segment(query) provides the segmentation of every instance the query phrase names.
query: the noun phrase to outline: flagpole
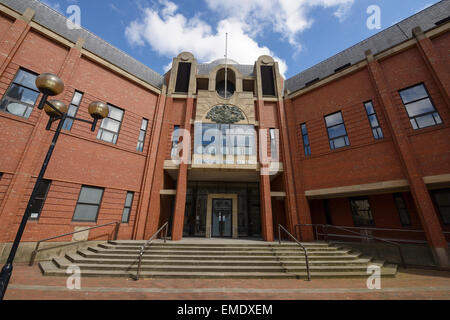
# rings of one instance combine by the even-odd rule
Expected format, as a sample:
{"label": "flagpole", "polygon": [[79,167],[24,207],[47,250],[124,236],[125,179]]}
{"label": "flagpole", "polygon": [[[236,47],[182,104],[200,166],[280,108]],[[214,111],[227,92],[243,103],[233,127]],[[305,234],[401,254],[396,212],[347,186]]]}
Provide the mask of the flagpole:
{"label": "flagpole", "polygon": [[226,37],[225,52],[225,99],[227,99],[227,63],[228,65],[227,60],[227,47],[228,33],[226,33]]}

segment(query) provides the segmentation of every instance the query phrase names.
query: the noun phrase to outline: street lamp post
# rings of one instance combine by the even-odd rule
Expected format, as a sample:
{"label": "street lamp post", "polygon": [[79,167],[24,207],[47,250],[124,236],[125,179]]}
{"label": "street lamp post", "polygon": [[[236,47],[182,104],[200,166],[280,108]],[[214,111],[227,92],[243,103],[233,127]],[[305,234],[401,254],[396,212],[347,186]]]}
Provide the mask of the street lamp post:
{"label": "street lamp post", "polygon": [[77,120],[91,124],[91,132],[95,131],[98,121],[108,116],[109,110],[107,106],[102,102],[92,102],[89,106],[88,110],[91,116],[95,120],[91,121],[74,117],[68,115],[68,109],[63,102],[56,100],[48,101],[48,96],[55,96],[63,92],[64,88],[64,83],[60,78],[53,74],[45,73],[38,76],[36,80],[36,86],[43,95],[37,109],[43,109],[49,117],[49,121],[45,130],[50,130],[52,123],[59,120],[57,128],[41,169],[31,195],[20,225],[18,230],[7,260],[0,273],[0,300],[3,300],[13,269],[13,262],[21,239],[31,213],[31,209],[40,185],[45,173],[64,123],[66,119]]}

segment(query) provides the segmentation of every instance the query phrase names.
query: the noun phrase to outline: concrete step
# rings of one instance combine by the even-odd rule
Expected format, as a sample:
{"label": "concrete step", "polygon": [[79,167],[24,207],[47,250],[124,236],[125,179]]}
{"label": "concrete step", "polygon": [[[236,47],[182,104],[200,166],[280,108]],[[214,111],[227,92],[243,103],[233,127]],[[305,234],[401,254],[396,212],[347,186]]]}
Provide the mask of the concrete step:
{"label": "concrete step", "polygon": [[[169,241],[165,243],[161,240],[152,242],[152,245],[162,245],[167,247],[171,247],[188,246],[193,248],[200,247],[220,247],[224,248],[239,247],[252,247],[250,248],[259,247],[298,247],[298,244],[291,242],[283,242],[280,244],[277,242],[272,242],[268,243],[264,242],[247,243],[243,244],[239,243],[207,243],[173,242]],[[115,240],[111,240],[106,243],[112,245],[132,246],[136,246],[140,247],[147,242],[145,241]],[[301,244],[308,248],[319,247],[330,247],[328,243],[322,242],[309,242]]]}
{"label": "concrete step", "polygon": [[[168,265],[205,266],[280,266],[280,265],[289,267],[302,266],[306,266],[305,260],[289,261],[279,261],[275,259],[265,261],[237,260],[221,260],[175,260],[176,256],[173,260],[168,260],[160,259],[162,260],[142,259],[142,265]],[[95,263],[102,264],[130,265],[137,262],[137,258],[133,259],[114,259],[104,258],[100,259],[92,258],[87,258],[75,253],[71,253],[64,256],[73,263],[78,264],[84,263],[91,264]],[[359,259],[357,260],[351,260],[321,261],[313,260],[309,262],[310,265],[321,266],[360,266],[362,265],[367,266],[371,259]]]}
{"label": "concrete step", "polygon": [[[177,257],[173,257],[173,259],[148,259],[144,257],[142,260],[142,264],[152,264],[177,265],[181,264],[188,265],[197,265],[238,266],[242,265],[261,266],[279,266],[280,264],[290,266],[305,266],[306,262],[305,259],[299,260],[301,259],[281,260],[275,259],[259,261],[237,259],[233,260],[229,259],[201,260],[196,259],[194,260],[185,260],[177,259]],[[75,253],[71,253],[64,256],[74,263],[125,264],[130,264],[137,261],[137,257],[129,259],[99,258],[89,258]],[[370,259],[358,259],[354,260],[310,260],[309,265],[330,265],[334,266],[345,265],[360,265],[362,264],[367,265],[370,261]]]}
{"label": "concrete step", "polygon": [[[144,254],[147,255],[152,255],[156,254],[161,255],[169,255],[173,254],[188,255],[197,255],[202,254],[222,256],[225,255],[258,255],[262,256],[266,255],[271,256],[275,255],[282,256],[293,256],[304,255],[304,251],[300,250],[279,251],[265,250],[197,250],[193,249],[189,250],[173,250],[169,249],[153,250],[149,247]],[[88,248],[91,251],[97,253],[103,253],[128,254],[139,254],[141,250],[133,249],[128,250],[124,249],[106,249],[97,246]],[[346,254],[351,250],[337,250],[333,251],[308,252],[308,256],[324,255],[337,256]]]}
{"label": "concrete step", "polygon": [[[195,255],[171,254],[160,254],[155,253],[151,254],[144,254],[144,259],[153,260],[217,260],[223,257],[220,255],[215,255],[199,254]],[[114,253],[111,251],[96,252],[85,249],[81,249],[76,252],[85,258],[100,259],[104,258],[113,259],[137,259],[139,255],[138,253],[134,253],[130,254],[126,253]],[[226,256],[227,260],[256,261],[270,261],[274,259],[277,259],[281,261],[300,260],[305,260],[304,255],[298,254],[289,256],[261,255],[263,256],[250,255],[246,256],[242,255],[233,256],[233,255]],[[347,255],[333,256],[324,255],[310,256],[309,257],[311,261],[316,260],[330,261],[343,260],[353,260],[358,258],[361,254],[345,254]]]}
{"label": "concrete step", "polygon": [[[172,272],[142,271],[139,277],[144,278],[163,278],[198,279],[306,279],[307,275],[306,272],[289,273],[283,272]],[[131,271],[111,270],[91,270],[83,267],[82,272],[82,277],[122,277],[131,278],[135,276],[135,273]],[[311,279],[332,278],[367,278],[367,272],[323,272],[311,271]],[[67,277],[65,270],[57,267],[52,261],[40,262],[39,266],[44,275],[51,276],[60,276]],[[395,276],[395,272],[390,269],[382,270],[381,274],[382,278]]]}
{"label": "concrete step", "polygon": [[[297,244],[280,244],[275,243],[265,244],[247,244],[231,243],[224,246],[213,243],[206,244],[170,243],[165,244],[160,241],[152,244],[144,253],[141,270],[142,278],[181,278],[214,279],[224,278],[233,279],[299,279],[306,278],[306,264],[304,252]],[[137,269],[140,247],[144,242],[130,241],[110,241],[106,243],[84,249],[80,249],[75,253],[68,253],[63,257],[55,258],[51,261],[41,262],[39,265],[44,275],[67,276],[65,272],[69,266],[76,265],[80,267],[83,276],[102,277],[133,277],[137,273]],[[395,276],[397,267],[384,265],[384,262],[374,261],[370,258],[350,249],[339,248],[323,243],[312,243],[308,248],[309,264],[312,278],[343,278],[368,277],[367,268],[369,264],[378,264],[381,268],[382,276]]]}
{"label": "concrete step", "polygon": [[[271,273],[276,272],[285,272],[294,273],[306,271],[306,266],[299,267],[283,266],[280,265],[276,266],[206,266],[202,265],[196,266],[189,266],[182,264],[184,265],[142,265],[141,270],[146,271],[169,272],[242,272],[246,273],[251,272],[267,272]],[[93,270],[112,270],[133,271],[137,271],[137,263],[117,265],[118,264],[111,264],[83,263],[77,265],[82,270],[86,269]],[[367,265],[357,266],[321,266],[311,265],[309,270],[319,272],[343,271],[350,272],[367,272]],[[71,261],[65,258],[56,258],[52,260],[58,268],[65,269],[74,264]]]}
{"label": "concrete step", "polygon": [[[303,249],[297,245],[298,246],[269,246],[239,247],[235,246],[231,247],[213,246],[201,246],[192,247],[188,245],[178,246],[174,246],[154,245],[152,244],[146,248],[146,250],[159,251],[163,251],[167,250],[174,251],[183,251],[187,250],[204,251],[248,251],[252,250],[272,252],[274,251],[278,252],[291,251],[303,251]],[[110,250],[140,250],[142,246],[136,246],[104,244],[99,244],[97,247]],[[308,252],[331,252],[338,251],[339,248],[333,247],[316,246],[318,247],[311,247],[307,248]]]}

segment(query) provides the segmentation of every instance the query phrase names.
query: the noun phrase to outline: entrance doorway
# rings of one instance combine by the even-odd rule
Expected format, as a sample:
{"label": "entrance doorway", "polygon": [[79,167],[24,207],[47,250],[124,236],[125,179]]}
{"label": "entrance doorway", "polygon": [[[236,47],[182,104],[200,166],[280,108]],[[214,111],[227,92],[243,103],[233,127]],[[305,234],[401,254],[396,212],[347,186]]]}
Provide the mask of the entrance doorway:
{"label": "entrance doorway", "polygon": [[212,233],[212,237],[232,237],[232,205],[233,199],[212,199],[212,224],[211,229]]}

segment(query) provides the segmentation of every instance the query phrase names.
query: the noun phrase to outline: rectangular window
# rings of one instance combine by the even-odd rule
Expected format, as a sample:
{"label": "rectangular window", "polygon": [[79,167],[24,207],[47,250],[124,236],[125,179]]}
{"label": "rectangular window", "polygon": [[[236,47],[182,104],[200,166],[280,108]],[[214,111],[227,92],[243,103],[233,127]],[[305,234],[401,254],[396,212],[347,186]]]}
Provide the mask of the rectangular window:
{"label": "rectangular window", "polygon": [[73,217],[73,221],[88,222],[96,222],[97,220],[98,213],[102,199],[104,190],[103,188],[84,186],[82,186],[77,204],[75,210]]}
{"label": "rectangular window", "polygon": [[191,63],[181,62],[180,62],[178,66],[177,78],[176,83],[175,92],[183,93],[187,93],[189,89],[189,85],[191,70]]}
{"label": "rectangular window", "polygon": [[343,147],[349,146],[350,145],[341,111],[327,116],[326,115],[325,119],[331,150],[337,149]]}
{"label": "rectangular window", "polygon": [[35,84],[37,74],[27,71],[23,69],[19,69],[14,79],[0,103],[0,111],[5,112],[28,119],[40,94]]}
{"label": "rectangular window", "polygon": [[384,137],[381,127],[379,123],[377,115],[373,105],[372,100],[368,102],[364,103],[366,111],[372,130],[374,137],[376,140],[381,139],[385,138]]}
{"label": "rectangular window", "polygon": [[261,72],[262,88],[262,92],[263,96],[275,96],[275,89],[274,76],[273,67],[271,66],[261,66]]}
{"label": "rectangular window", "polygon": [[434,196],[435,203],[441,216],[443,224],[448,225],[450,224],[450,189],[443,189],[441,190],[437,190],[433,192],[433,198]]}
{"label": "rectangular window", "polygon": [[148,124],[148,120],[144,118],[143,118],[140,130],[140,132],[137,145],[137,151],[142,152],[144,148],[144,144],[147,130]]}
{"label": "rectangular window", "polygon": [[102,120],[98,134],[97,139],[107,142],[115,144],[117,143],[119,132],[123,118],[124,112],[123,110],[108,104],[109,113],[108,117]]}
{"label": "rectangular window", "polygon": [[121,223],[128,223],[132,206],[132,204],[134,196],[134,192],[127,192],[127,194],[123,211]]}
{"label": "rectangular window", "polygon": [[352,213],[353,218],[355,226],[373,226],[374,222],[369,202],[367,197],[360,197],[356,198],[350,198],[350,202]]}
{"label": "rectangular window", "polygon": [[302,141],[303,139],[304,152],[305,156],[311,156],[311,151],[309,139],[306,123],[303,123],[302,125],[301,123]]}
{"label": "rectangular window", "polygon": [[429,95],[423,83],[418,85],[399,91],[401,97],[404,105],[406,109],[412,126],[415,130],[432,126],[442,124],[442,121],[429,96]]}
{"label": "rectangular window", "polygon": [[171,155],[172,159],[175,159],[178,155],[178,148],[179,138],[179,132],[180,126],[175,124],[172,136],[172,142]]}
{"label": "rectangular window", "polygon": [[37,220],[40,216],[51,184],[51,180],[42,180],[38,189],[37,194],[31,208],[30,219]]}
{"label": "rectangular window", "polygon": [[[83,93],[76,91],[75,92],[71,102],[68,109],[68,116],[75,117],[77,113],[79,107],[81,103],[81,101],[83,97]],[[74,120],[72,119],[66,119],[63,125],[63,129],[66,130],[70,131],[72,127]]]}
{"label": "rectangular window", "polygon": [[271,160],[277,160],[279,156],[278,151],[278,137],[277,130],[279,129],[270,128],[272,129],[269,129],[270,139]]}
{"label": "rectangular window", "polygon": [[394,199],[397,209],[398,210],[402,226],[410,226],[411,224],[411,220],[402,194],[401,193],[397,193],[395,194],[394,195]]}

